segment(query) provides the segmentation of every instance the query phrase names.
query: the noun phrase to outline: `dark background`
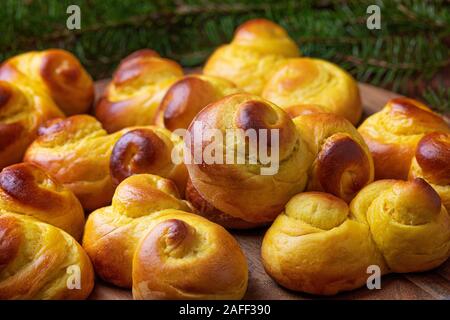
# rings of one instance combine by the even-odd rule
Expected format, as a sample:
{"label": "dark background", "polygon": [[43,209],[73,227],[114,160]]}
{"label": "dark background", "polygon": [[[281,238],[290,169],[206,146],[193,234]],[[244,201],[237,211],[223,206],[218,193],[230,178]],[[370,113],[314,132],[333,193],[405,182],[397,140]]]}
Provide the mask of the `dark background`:
{"label": "dark background", "polygon": [[[152,0],[0,0],[0,60],[25,51],[55,47],[64,48],[75,53],[95,79],[109,77],[119,61],[128,54],[140,48],[153,48],[162,55],[176,60],[186,67],[200,66],[217,45],[230,41],[236,26],[248,19],[255,17],[264,17],[274,20],[286,28],[293,39],[299,44],[303,55],[325,58],[339,64],[353,74],[359,81],[371,83],[424,101],[437,110],[446,113],[450,112],[450,60],[449,55],[450,33],[450,3],[446,1],[402,0],[319,1],[285,0],[270,1],[266,0]],[[81,9],[81,30],[70,31],[66,28],[67,6],[77,4]],[[375,3],[381,7],[381,30],[367,30],[366,23],[368,16],[367,7]]]}

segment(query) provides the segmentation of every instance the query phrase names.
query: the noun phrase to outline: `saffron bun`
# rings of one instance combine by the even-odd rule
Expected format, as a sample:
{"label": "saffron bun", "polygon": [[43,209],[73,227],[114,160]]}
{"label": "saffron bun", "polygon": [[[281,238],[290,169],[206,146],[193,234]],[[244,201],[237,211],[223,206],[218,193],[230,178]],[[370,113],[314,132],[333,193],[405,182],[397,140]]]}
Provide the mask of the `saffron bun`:
{"label": "saffron bun", "polygon": [[133,298],[138,299],[156,299],[221,300],[235,300],[242,299],[246,292],[248,280],[248,267],[246,259],[236,240],[222,227],[199,216],[175,210],[167,210],[154,227],[140,240],[133,258]]}
{"label": "saffron bun", "polygon": [[32,217],[41,221],[47,223],[64,230],[77,240],[80,240],[83,232],[85,222],[83,209],[77,199],[72,192],[59,183],[40,168],[30,163],[20,163],[4,168],[0,173],[0,212],[10,212]]}
{"label": "saffron bun", "polygon": [[88,217],[83,241],[83,245],[90,257],[97,273],[104,280],[125,288],[132,288],[134,299],[239,299],[244,295],[247,286],[248,270],[246,260],[236,240],[221,227],[193,213],[189,203],[181,199],[175,185],[172,181],[153,175],[141,174],[128,177],[117,187],[111,206],[96,210]]}
{"label": "saffron bun", "polygon": [[38,127],[47,120],[57,117],[63,117],[63,114],[54,103],[51,98],[43,94],[37,95],[32,88],[3,81],[0,81],[0,170],[7,166],[21,161],[26,150],[30,143],[37,137]]}
{"label": "saffron bun", "polygon": [[357,83],[351,75],[336,65],[324,60],[309,58],[293,58],[285,61],[282,65],[275,68],[271,75],[262,92],[262,97],[274,103],[283,108],[287,108],[299,104],[315,104],[325,106],[333,113],[343,116],[353,124],[357,124],[361,117],[362,113],[362,104]]}
{"label": "saffron bun", "polygon": [[261,249],[262,260],[265,270],[277,283],[291,290],[320,295],[332,295],[342,291],[350,290],[360,287],[366,283],[367,277],[367,267],[371,265],[378,265],[384,274],[386,270],[382,256],[377,250],[375,244],[371,238],[369,226],[364,223],[350,218],[350,211],[348,205],[342,200],[332,195],[319,192],[306,192],[294,196],[287,204],[285,209],[276,219],[264,236]]}
{"label": "saffron bun", "polygon": [[[199,112],[193,122],[199,124],[205,131],[209,129],[218,130],[224,138],[228,131],[235,135],[235,139],[224,139],[219,143],[212,143],[213,139],[206,134],[200,135],[195,126],[191,125],[185,138],[185,161],[193,187],[202,198],[213,207],[232,218],[237,218],[253,225],[259,225],[271,222],[282,210],[285,204],[294,194],[303,191],[307,182],[307,171],[313,159],[305,144],[301,140],[294,124],[288,115],[284,111],[268,101],[256,96],[248,94],[233,94],[209,105]],[[279,137],[279,152],[271,152],[279,157],[278,161],[263,160],[260,155],[256,157],[249,153],[250,147],[243,151],[243,147],[246,140],[242,133],[253,128],[256,137],[261,145],[266,137],[267,149],[271,151],[271,129],[277,130]],[[234,159],[228,160],[224,158],[214,162],[205,160],[205,156],[212,155],[211,146],[219,146],[223,150],[234,150]],[[265,129],[268,136],[264,137],[259,129]],[[246,160],[241,163],[237,162],[238,156]],[[197,161],[198,155],[202,156],[202,161]],[[274,172],[268,172],[271,166]],[[187,192],[186,198],[191,199]]]}
{"label": "saffron bun", "polygon": [[358,130],[366,142],[370,150],[374,160],[375,170],[375,180],[389,178],[406,180],[410,169],[411,163],[416,151],[417,144],[424,135],[436,131],[446,133],[450,133],[450,128],[443,118],[437,114],[432,112],[428,107],[416,100],[405,98],[397,98],[389,101],[382,110],[368,117],[361,125]]}
{"label": "saffron bun", "polygon": [[331,295],[363,286],[368,278],[367,267],[372,266],[379,267],[380,274],[426,271],[436,267],[447,260],[450,254],[450,218],[438,195],[431,186],[421,179],[411,181],[381,180],[368,185],[358,194],[348,207],[344,201],[329,194],[312,192],[298,194],[289,201],[284,212],[277,218],[264,237],[261,250],[264,267],[270,276],[283,286],[292,290],[321,295]]}
{"label": "saffron bun", "polygon": [[13,57],[5,61],[0,67],[0,80],[16,83],[31,88],[39,95],[44,95],[51,98],[64,114],[70,115],[88,112],[94,101],[94,85],[92,79],[76,57],[67,51],[59,49],[48,49],[50,50],[28,52]]}
{"label": "saffron bun", "polygon": [[319,113],[332,113],[331,109],[328,107],[316,104],[298,104],[287,107],[283,110],[288,113],[291,118],[295,118],[296,117],[304,114]]}
{"label": "saffron bun", "polygon": [[187,129],[197,113],[207,105],[220,99],[228,95],[239,92],[239,90],[234,83],[223,78],[218,77],[194,74],[186,76],[177,81],[169,88],[161,102],[158,109],[155,122],[158,126],[166,128],[172,131],[179,129]]}
{"label": "saffron bun", "polygon": [[409,179],[422,178],[428,182],[437,192],[440,196],[443,204],[449,213],[450,211],[450,133],[437,132],[433,132],[423,136],[417,145],[415,155],[412,161],[409,173]]}
{"label": "saffron bun", "polygon": [[126,131],[108,134],[94,117],[86,115],[77,115],[62,119],[53,119],[40,128],[40,135],[27,149],[24,160],[35,164],[42,168],[73,192],[77,197],[86,211],[91,211],[110,203],[114,191],[114,187],[109,170],[111,153],[116,142]]}
{"label": "saffron bun", "polygon": [[0,209],[0,269],[0,299],[17,300],[36,300],[87,299],[94,286],[94,274],[92,266],[88,257],[82,248],[68,233],[56,227],[28,216],[18,214]]}
{"label": "saffron bun", "polygon": [[110,173],[112,177],[114,185],[117,185],[126,178],[134,174],[147,173],[157,175],[174,181],[183,196],[188,176],[187,170],[183,162],[183,140],[177,135],[173,134],[166,129],[153,126],[131,129],[122,135],[115,144],[112,150],[110,161]]}
{"label": "saffron bun", "polygon": [[84,227],[84,212],[76,197],[67,189],[47,174],[40,168],[28,163],[19,163],[3,169],[0,174],[0,299],[83,299],[87,298],[94,286],[94,272],[88,256],[76,240],[81,238]]}
{"label": "saffron bun", "polygon": [[230,44],[223,45],[216,49],[206,62],[203,71],[205,75],[219,76],[234,82],[240,88],[247,92],[260,95],[265,84],[269,79],[270,73],[276,68],[287,58],[296,57],[300,55],[298,47],[283,28],[271,21],[263,19],[252,19],[239,26],[234,35],[233,39]]}
{"label": "saffron bun", "polygon": [[174,61],[160,57],[155,51],[148,49],[144,49],[135,52],[123,59],[117,69],[114,73],[113,78],[96,106],[96,110],[95,114],[106,130],[111,133],[127,127],[136,126],[149,125],[154,124],[155,116],[158,107],[166,92],[173,83],[183,76],[183,71],[180,65]]}
{"label": "saffron bun", "polygon": [[311,113],[307,113],[294,117],[293,121],[298,131],[299,135],[306,145],[308,149],[314,156],[314,160],[308,171],[308,182],[306,190],[311,191],[321,191],[333,194],[349,203],[354,197],[364,186],[373,181],[374,177],[374,166],[372,157],[368,148],[362,137],[351,123],[343,117],[332,113],[317,112]]}

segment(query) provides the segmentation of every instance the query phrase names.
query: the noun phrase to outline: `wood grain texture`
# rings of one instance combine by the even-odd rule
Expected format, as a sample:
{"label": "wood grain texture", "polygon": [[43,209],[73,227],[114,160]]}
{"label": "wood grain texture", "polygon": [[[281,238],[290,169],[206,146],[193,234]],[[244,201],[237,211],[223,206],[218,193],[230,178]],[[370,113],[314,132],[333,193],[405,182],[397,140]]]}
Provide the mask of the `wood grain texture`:
{"label": "wood grain texture", "polygon": [[[247,231],[236,231],[232,232],[239,242],[247,257],[249,265],[249,286],[244,299],[265,300],[281,299],[290,300],[319,299],[350,299],[365,300],[369,299],[382,300],[390,299],[397,300],[413,300],[450,299],[450,259],[438,268],[429,272],[409,274],[390,274],[382,277],[381,284],[382,290],[370,290],[364,287],[353,291],[344,293],[331,297],[321,297],[289,291],[276,284],[265,272],[260,257],[260,250],[262,239],[266,229],[258,229]],[[400,96],[398,94],[366,84],[359,84],[365,117],[381,109],[389,99]],[[90,299],[109,299],[114,300],[133,299],[130,291],[117,288],[98,280]],[[107,82],[101,81],[96,85],[97,94],[102,92]]]}

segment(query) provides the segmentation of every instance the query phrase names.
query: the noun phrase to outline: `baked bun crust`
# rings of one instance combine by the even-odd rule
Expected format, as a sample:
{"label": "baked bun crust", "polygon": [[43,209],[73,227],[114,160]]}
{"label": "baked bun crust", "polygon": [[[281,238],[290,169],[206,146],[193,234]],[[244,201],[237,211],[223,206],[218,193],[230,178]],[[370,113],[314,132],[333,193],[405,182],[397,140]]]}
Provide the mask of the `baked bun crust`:
{"label": "baked bun crust", "polygon": [[437,114],[432,112],[428,107],[418,101],[405,98],[397,98],[389,101],[383,109],[367,118],[361,125],[358,130],[366,142],[372,154],[374,160],[376,180],[390,178],[407,180],[407,178],[412,159],[415,153],[417,144],[424,134],[430,133],[435,131],[450,132],[450,128],[443,118]]}
{"label": "baked bun crust", "polygon": [[32,217],[49,224],[64,230],[79,241],[83,232],[85,220],[83,210],[79,202],[72,192],[62,185],[40,168],[30,163],[20,163],[4,168],[0,173],[0,210],[19,214]]}
{"label": "baked bun crust", "polygon": [[203,75],[188,75],[174,83],[168,90],[159,106],[156,117],[156,124],[161,127],[164,127],[172,131],[179,129],[187,129],[197,113],[207,105],[220,99],[228,95],[239,92],[235,84],[223,78]]}
{"label": "baked bun crust", "polygon": [[0,80],[4,80],[33,88],[36,92],[41,92],[47,96],[51,97],[56,104],[66,115],[70,115],[88,112],[94,100],[94,84],[92,79],[76,57],[67,51],[59,49],[51,49],[42,51],[33,51],[18,55],[7,60],[0,66]]}
{"label": "baked bun crust", "polygon": [[180,65],[174,61],[160,57],[154,50],[144,49],[135,52],[123,59],[114,74],[113,78],[96,106],[96,116],[108,132],[114,132],[127,127],[142,125],[150,125],[154,123],[156,111],[161,101],[169,87],[177,80],[183,76],[183,71]]}
{"label": "baked bun crust", "polygon": [[324,106],[331,112],[342,116],[349,120],[353,125],[357,124],[361,117],[362,111],[362,104],[357,83],[351,75],[336,65],[324,60],[308,58],[297,58],[287,60],[280,66],[275,69],[262,92],[262,97],[284,108],[299,104],[316,104]]}
{"label": "baked bun crust", "polygon": [[114,190],[114,186],[110,174],[109,166],[111,153],[115,143],[126,131],[119,132],[108,135],[99,122],[93,117],[86,115],[78,115],[63,119],[52,120],[40,129],[40,135],[30,146],[26,152],[24,160],[35,164],[41,167],[72,191],[79,199],[85,210],[90,211],[110,203]]}
{"label": "baked bun crust", "polygon": [[346,118],[330,113],[306,113],[293,119],[301,138],[304,142],[309,150],[314,156],[314,161],[310,167],[308,173],[308,177],[307,191],[321,191],[333,194],[347,202],[351,201],[359,190],[374,180],[374,166],[372,157],[368,148],[364,140],[353,125]]}
{"label": "baked bun crust", "polygon": [[268,20],[262,19],[252,19],[239,26],[231,43],[226,45],[220,46],[209,58],[205,65],[203,70],[206,75],[220,76],[234,82],[245,91],[254,94],[260,94],[272,71],[281,64],[284,59],[292,57],[296,57],[300,55],[298,47],[282,27]]}
{"label": "baked bun crust", "polygon": [[24,86],[19,86],[4,81],[0,81],[0,170],[7,166],[21,161],[26,150],[29,145],[37,136],[38,127],[44,122],[52,118],[64,116],[51,99],[44,94],[38,94],[31,88]]}
{"label": "baked bun crust", "polygon": [[437,132],[433,132],[423,136],[417,146],[414,158],[413,158],[409,174],[409,179],[422,178],[428,182],[439,194],[446,209],[450,212],[450,133]]}

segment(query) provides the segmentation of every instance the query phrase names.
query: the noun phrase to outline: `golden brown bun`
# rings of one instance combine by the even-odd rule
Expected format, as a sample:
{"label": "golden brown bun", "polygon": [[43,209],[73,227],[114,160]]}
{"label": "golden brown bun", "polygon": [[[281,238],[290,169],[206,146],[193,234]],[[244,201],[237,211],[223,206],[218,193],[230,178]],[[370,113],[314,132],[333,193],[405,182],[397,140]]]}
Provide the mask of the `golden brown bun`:
{"label": "golden brown bun", "polygon": [[[180,137],[163,128],[149,126],[131,130],[118,139],[113,148],[110,161],[110,171],[114,184],[117,185],[126,178],[134,174],[145,173],[154,174],[174,181],[183,196],[188,175],[184,163],[174,164],[172,157],[172,153],[178,150],[181,154],[183,150],[183,143]],[[179,158],[182,161],[182,153]]]}
{"label": "golden brown bun", "polygon": [[281,285],[292,290],[322,295],[332,295],[342,291],[355,289],[365,284],[368,276],[366,268],[370,265],[378,265],[385,272],[384,262],[370,236],[370,229],[366,224],[350,218],[349,208],[345,202],[338,198],[329,194],[316,192],[309,192],[296,195],[288,203],[284,212],[280,214],[264,236],[262,247],[262,260],[267,273]]}
{"label": "golden brown bun", "polygon": [[66,115],[70,115],[87,112],[93,103],[94,97],[94,85],[92,79],[74,55],[67,51],[59,49],[50,49],[48,50],[30,52],[18,55],[7,60],[0,66],[0,79],[30,87],[52,98],[56,104]]}
{"label": "golden brown bun", "polygon": [[84,299],[88,297],[94,286],[94,273],[88,257],[80,245],[68,234],[62,230],[51,225],[26,216],[17,214],[0,209],[0,299]]}
{"label": "golden brown bun", "polygon": [[416,148],[417,144],[423,135],[435,131],[450,132],[450,129],[442,117],[434,113],[427,107],[423,104],[415,100],[404,98],[397,98],[389,101],[383,109],[367,118],[361,125],[358,130],[366,142],[372,154],[374,160],[376,180],[390,178],[407,180],[409,170]]}
{"label": "golden brown bun", "polygon": [[248,268],[246,259],[235,239],[222,227],[198,216],[174,210],[168,210],[163,219],[144,236],[137,247],[133,260],[133,298],[138,299],[181,299],[218,300],[241,299],[246,292],[248,279]]}
{"label": "golden brown bun", "polygon": [[358,123],[362,113],[362,106],[357,84],[351,75],[336,65],[324,60],[308,58],[297,58],[287,60],[273,72],[262,93],[263,97],[284,108],[299,104],[316,104],[325,106],[332,112],[342,116],[346,118],[355,125]]}
{"label": "golden brown bun", "polygon": [[241,88],[250,93],[256,94],[260,94],[272,71],[281,64],[284,59],[291,57],[296,57],[300,55],[298,47],[282,27],[268,20],[262,19],[252,19],[239,26],[231,43],[220,47],[210,56],[204,67],[204,73],[208,75],[219,76],[234,82]]}
{"label": "golden brown bun", "polygon": [[391,272],[420,272],[434,268],[446,261],[450,254],[450,218],[448,213],[435,190],[421,178],[410,181],[386,180],[377,181],[364,188],[351,203],[351,211],[357,220],[363,221],[370,227],[372,238],[381,252]]}
{"label": "golden brown bun", "polygon": [[127,127],[141,125],[150,125],[154,123],[154,117],[157,109],[168,88],[177,80],[183,76],[183,70],[176,62],[171,60],[162,58],[153,50],[145,49],[135,52],[124,59],[115,72],[112,80],[105,91],[103,96],[99,101],[96,107],[96,116],[102,123],[104,128],[109,132],[114,132]]}
{"label": "golden brown bun", "polygon": [[67,189],[44,171],[40,168],[30,163],[20,163],[3,169],[0,173],[0,212],[11,212],[27,216],[30,216],[64,230],[78,240],[80,239],[84,228],[84,212],[79,202],[72,192]]}
{"label": "golden brown bun", "polygon": [[154,175],[141,174],[131,176],[123,181],[116,189],[111,206],[105,207],[92,212],[87,219],[83,240],[83,246],[90,257],[97,274],[106,281],[122,287],[132,288],[132,258],[139,240],[145,235],[153,224],[158,212],[167,209],[173,209],[187,211],[191,211],[189,204],[181,199],[175,184],[171,181]]}
{"label": "golden brown bun", "polygon": [[265,235],[262,246],[262,257],[266,271],[280,284],[290,289],[314,294],[329,295],[363,286],[371,274],[366,271],[370,265],[379,266],[381,274],[392,272],[417,272],[429,270],[440,265],[450,256],[450,217],[434,189],[423,180],[417,179],[412,181],[381,180],[364,187],[352,202],[349,209],[345,202],[331,195],[322,193],[304,193],[297,195],[289,201],[284,212],[278,217]]}
{"label": "golden brown bun", "polygon": [[28,145],[36,138],[38,128],[41,124],[49,119],[57,117],[63,117],[62,113],[53,102],[51,98],[44,95],[46,94],[39,95],[31,88],[24,86],[20,86],[0,80],[0,170],[7,166],[21,161]]}
{"label": "golden brown bun", "polygon": [[225,79],[219,77],[200,75],[188,75],[174,83],[169,89],[165,95],[158,109],[156,116],[156,124],[161,127],[164,127],[172,131],[180,128],[187,129],[192,120],[200,110],[207,105],[220,99],[229,94],[237,93],[239,90],[233,83]]}
{"label": "golden brown bun", "polygon": [[237,242],[221,227],[197,215],[188,213],[191,209],[188,203],[180,199],[175,185],[172,181],[153,175],[143,174],[129,177],[118,186],[111,206],[97,210],[90,215],[87,222],[83,241],[83,245],[92,260],[97,274],[103,279],[116,285],[129,288],[133,285],[133,294],[136,299],[239,299],[244,295],[247,285],[247,262]]}
{"label": "golden brown bun", "polygon": [[[302,191],[306,185],[307,171],[312,161],[312,156],[308,151],[306,146],[301,140],[294,124],[288,115],[282,110],[273,104],[257,96],[246,94],[234,94],[207,106],[197,115],[193,122],[197,121],[205,129],[210,128],[220,130],[225,138],[226,130],[235,129],[245,130],[250,129],[255,129],[259,144],[262,140],[258,129],[268,129],[267,150],[271,150],[270,129],[278,129],[279,137],[279,169],[273,174],[262,175],[261,170],[264,166],[259,155],[257,164],[251,164],[247,159],[243,165],[232,160],[233,164],[227,164],[224,156],[224,164],[202,162],[196,164],[196,151],[207,152],[210,141],[206,135],[196,137],[195,126],[191,125],[188,131],[191,139],[185,139],[185,143],[188,148],[185,157],[193,160],[186,162],[192,184],[201,196],[214,207],[226,214],[253,224],[262,224],[272,221],[282,210],[286,202],[295,194]],[[234,143],[223,147],[235,150],[235,157],[245,152],[239,152],[238,144],[235,139]],[[244,141],[242,136],[238,135],[240,141]],[[247,149],[244,156],[249,156]],[[224,145],[227,139],[222,139]],[[245,144],[239,143],[240,148]]]}
{"label": "golden brown bun", "polygon": [[64,119],[53,120],[40,129],[40,135],[30,146],[25,155],[24,160],[38,165],[43,168],[73,192],[79,199],[85,210],[90,211],[106,205],[110,203],[114,190],[109,170],[110,156],[115,143],[125,132],[119,132],[108,135],[99,122],[93,117],[86,115],[77,115]]}
{"label": "golden brown bun", "polygon": [[307,190],[312,191],[321,191],[330,193],[348,202],[350,202],[359,190],[369,183],[373,181],[374,175],[374,164],[369,150],[363,139],[354,126],[346,118],[330,113],[308,113],[299,116],[293,119],[302,140],[306,145],[308,149],[314,156],[314,161],[308,171],[308,181]]}
{"label": "golden brown bun", "polygon": [[425,179],[439,194],[446,209],[450,212],[450,133],[434,132],[425,135],[419,142],[416,149],[415,156],[413,159],[409,174],[409,179],[420,178]]}

